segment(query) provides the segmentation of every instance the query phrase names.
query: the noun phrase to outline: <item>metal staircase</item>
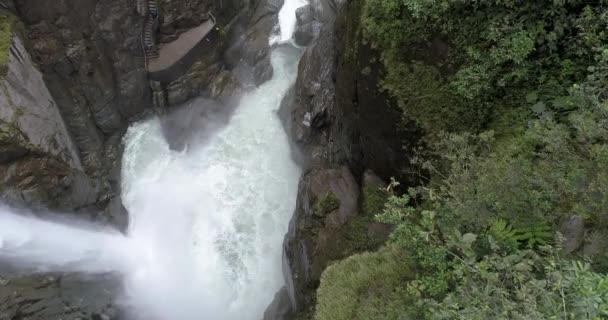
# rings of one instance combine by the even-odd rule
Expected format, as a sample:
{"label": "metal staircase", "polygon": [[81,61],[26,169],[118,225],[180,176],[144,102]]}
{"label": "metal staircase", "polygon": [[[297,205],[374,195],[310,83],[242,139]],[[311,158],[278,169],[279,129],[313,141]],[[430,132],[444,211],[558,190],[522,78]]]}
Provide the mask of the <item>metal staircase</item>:
{"label": "metal staircase", "polygon": [[147,12],[144,24],[142,35],[142,45],[144,53],[146,60],[146,67],[150,61],[159,57],[159,52],[156,43],[156,29],[157,29],[160,16],[158,8],[157,0],[147,0]]}

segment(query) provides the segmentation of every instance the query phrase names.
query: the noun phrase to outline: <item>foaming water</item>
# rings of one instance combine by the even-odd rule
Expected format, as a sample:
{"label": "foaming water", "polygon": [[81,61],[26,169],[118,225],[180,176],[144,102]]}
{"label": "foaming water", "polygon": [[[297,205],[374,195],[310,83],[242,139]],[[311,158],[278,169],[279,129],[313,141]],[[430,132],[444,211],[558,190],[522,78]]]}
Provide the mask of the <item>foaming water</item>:
{"label": "foaming water", "polygon": [[297,9],[309,3],[307,0],[286,0],[278,15],[279,23],[278,25],[279,31],[276,35],[271,37],[269,41],[271,45],[280,44],[284,44],[290,42],[294,33],[296,25],[296,17],[295,13]]}
{"label": "foaming water", "polygon": [[204,145],[191,145],[183,152],[171,151],[164,139],[159,121],[153,120],[132,126],[125,137],[126,146],[123,164],[123,199],[131,217],[129,235],[137,244],[142,256],[131,277],[127,278],[127,299],[143,319],[201,319],[259,319],[276,291],[283,285],[281,266],[282,241],[295,205],[299,169],[290,156],[289,143],[277,114],[281,100],[290,85],[294,83],[299,53],[289,48],[275,49],[272,55],[274,78],[256,90],[245,95],[230,122]]}
{"label": "foaming water", "polygon": [[76,225],[48,221],[21,214],[15,214],[14,210],[0,206],[0,262],[10,264],[21,272],[25,271],[36,272],[83,272],[102,273],[114,271],[127,271],[130,267],[129,259],[130,244],[126,237],[111,229],[101,229],[97,226],[87,226],[83,223]]}

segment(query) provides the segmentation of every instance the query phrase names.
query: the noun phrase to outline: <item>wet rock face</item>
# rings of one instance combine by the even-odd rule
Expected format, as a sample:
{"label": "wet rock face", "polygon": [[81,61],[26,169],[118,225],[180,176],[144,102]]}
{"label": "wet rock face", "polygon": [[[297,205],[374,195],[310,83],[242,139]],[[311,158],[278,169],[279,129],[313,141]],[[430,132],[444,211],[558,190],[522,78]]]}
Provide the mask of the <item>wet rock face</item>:
{"label": "wet rock face", "polygon": [[72,140],[57,106],[44,81],[18,36],[13,37],[5,75],[0,80],[0,85],[3,93],[0,97],[0,195],[0,202],[11,205],[45,208],[68,212],[94,206],[102,192],[99,181],[90,178],[84,173],[76,147]]}
{"label": "wet rock face", "polygon": [[24,0],[16,3],[17,14],[26,26],[30,53],[42,71],[46,83],[62,115],[78,149],[85,170],[91,174],[102,171],[104,165],[103,156],[104,144],[106,137],[124,128],[128,119],[143,111],[149,95],[139,40],[142,20],[136,11],[136,1],[128,2],[116,0],[103,1],[91,0],[72,0],[53,2],[42,0]]}
{"label": "wet rock face", "polygon": [[308,172],[301,179],[299,187],[296,209],[284,242],[284,254],[286,262],[287,290],[292,303],[296,310],[301,310],[310,300],[318,284],[321,274],[330,262],[344,258],[344,249],[349,243],[342,235],[339,229],[358,214],[359,187],[354,177],[348,168],[344,166],[336,169],[319,169]]}
{"label": "wet rock face", "polygon": [[260,0],[256,2],[251,15],[246,25],[241,31],[241,35],[235,34],[238,37],[234,39],[230,54],[238,61],[233,61],[235,73],[241,82],[246,85],[259,85],[271,78],[273,74],[270,58],[271,49],[269,43],[269,38],[273,29],[278,23],[278,14],[285,0]]}
{"label": "wet rock face", "polygon": [[[297,313],[311,307],[321,274],[330,262],[341,259],[361,247],[354,238],[362,236],[381,244],[392,230],[389,226],[373,222],[359,207],[366,196],[367,189],[382,187],[395,172],[408,172],[407,152],[403,151],[403,141],[416,141],[415,128],[410,130],[402,121],[401,113],[379,89],[381,67],[373,62],[376,53],[361,41],[359,31],[360,3],[325,0],[313,0],[310,8],[301,8],[298,17],[300,27],[310,23],[322,23],[320,30],[306,49],[300,62],[298,76],[293,96],[286,99],[281,114],[296,149],[304,154],[306,173],[301,177],[296,209],[284,242],[284,271],[290,300]],[[413,185],[409,179],[398,176],[402,185]]]}
{"label": "wet rock face", "polygon": [[297,45],[302,46],[307,46],[318,33],[314,31],[320,29],[320,23],[314,19],[314,13],[313,8],[309,3],[308,5],[298,8],[296,12],[296,28],[294,32],[294,40]]}
{"label": "wet rock face", "polygon": [[271,304],[267,308],[264,313],[263,320],[288,320],[292,319],[293,312],[286,287],[282,287],[276,294]]}
{"label": "wet rock face", "polygon": [[355,122],[356,110],[342,106],[338,107],[336,99],[336,71],[335,58],[336,54],[334,29],[332,24],[327,24],[322,27],[319,37],[305,51],[300,61],[296,83],[294,100],[291,110],[290,134],[296,145],[303,150],[309,159],[308,166],[327,166],[333,164],[351,164],[358,155],[357,130],[354,126]]}
{"label": "wet rock face", "polygon": [[[216,28],[197,47],[189,68],[179,75],[159,78],[166,93],[168,106],[173,106],[181,104],[191,98],[201,95],[211,98],[223,100],[231,96],[238,95],[241,90],[259,85],[272,77],[272,68],[270,60],[270,47],[268,41],[271,32],[278,22],[277,16],[284,0],[263,0],[247,2],[236,0],[215,1],[207,6],[217,19]],[[172,7],[185,5],[189,2],[165,1],[173,3]],[[170,27],[162,26],[161,33],[174,31]]]}
{"label": "wet rock face", "polygon": [[110,320],[119,319],[119,310],[112,305],[114,296],[120,289],[121,284],[118,277],[113,275],[89,276],[74,274],[70,275],[57,275],[5,278],[0,278],[0,320],[15,320],[19,319],[38,320],[60,319],[69,320]]}
{"label": "wet rock face", "polygon": [[159,37],[160,42],[169,42],[174,40],[181,33],[197,26],[209,18],[208,13],[213,10],[213,1],[209,0],[159,0],[158,3],[162,13]]}
{"label": "wet rock face", "polygon": [[[33,147],[43,152],[55,155],[74,169],[82,169],[79,156],[53,98],[43,80],[42,74],[37,69],[29,54],[26,50],[20,37],[15,35],[12,40],[6,72],[0,79],[0,87],[3,93],[0,98],[0,125],[5,135],[3,146],[24,144],[24,141],[30,141]],[[0,157],[8,161],[12,152],[7,153]],[[24,136],[18,137],[21,133]]]}

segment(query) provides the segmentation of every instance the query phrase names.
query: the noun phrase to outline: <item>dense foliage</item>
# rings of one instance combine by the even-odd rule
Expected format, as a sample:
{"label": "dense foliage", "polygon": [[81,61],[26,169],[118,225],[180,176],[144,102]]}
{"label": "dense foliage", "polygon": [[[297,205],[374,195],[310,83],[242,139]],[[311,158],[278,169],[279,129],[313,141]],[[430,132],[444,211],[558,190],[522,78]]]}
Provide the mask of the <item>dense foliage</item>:
{"label": "dense foliage", "polygon": [[[572,216],[582,217],[587,235],[596,232],[606,236],[608,224],[608,10],[603,1],[563,0],[524,1],[508,0],[365,0],[361,19],[364,36],[381,54],[387,72],[382,85],[398,103],[407,118],[415,120],[425,132],[427,146],[413,159],[430,183],[409,190],[409,194],[391,196],[379,220],[395,225],[389,251],[402,250],[407,258],[400,258],[388,264],[377,257],[387,257],[384,251],[352,257],[331,267],[324,276],[320,287],[316,319],[608,319],[608,277],[601,263],[606,247],[588,257],[565,254],[561,247],[564,240],[558,231],[561,224]],[[386,279],[412,279],[397,282],[390,288],[379,277],[386,269],[399,270],[394,274],[387,273]],[[373,310],[361,311],[361,304],[378,300],[383,302],[366,305]],[[334,305],[338,295],[347,300]],[[398,262],[403,267],[395,269],[390,265]],[[367,285],[375,290],[360,290]]]}
{"label": "dense foliage", "polygon": [[597,82],[605,81],[608,58],[608,12],[600,1],[568,0],[520,1],[516,0],[457,1],[453,0],[366,0],[363,14],[364,34],[382,53],[387,72],[384,87],[396,97],[401,107],[431,132],[443,130],[478,130],[509,116],[507,127],[520,123],[528,117],[530,112],[546,110],[561,113],[569,111],[572,107],[568,100],[568,91],[573,85],[591,77]]}

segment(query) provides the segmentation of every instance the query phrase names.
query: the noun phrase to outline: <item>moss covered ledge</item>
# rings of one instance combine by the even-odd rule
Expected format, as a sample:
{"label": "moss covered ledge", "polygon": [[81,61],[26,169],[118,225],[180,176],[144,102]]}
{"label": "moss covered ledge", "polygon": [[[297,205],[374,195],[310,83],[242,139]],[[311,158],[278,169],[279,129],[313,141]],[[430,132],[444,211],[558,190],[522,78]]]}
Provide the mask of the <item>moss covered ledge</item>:
{"label": "moss covered ledge", "polygon": [[9,52],[12,41],[13,34],[13,30],[14,18],[10,15],[6,13],[0,11],[0,77],[4,77],[6,73],[7,69],[7,65],[9,58]]}

